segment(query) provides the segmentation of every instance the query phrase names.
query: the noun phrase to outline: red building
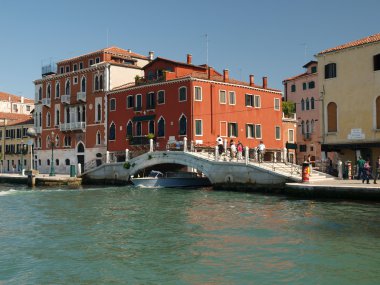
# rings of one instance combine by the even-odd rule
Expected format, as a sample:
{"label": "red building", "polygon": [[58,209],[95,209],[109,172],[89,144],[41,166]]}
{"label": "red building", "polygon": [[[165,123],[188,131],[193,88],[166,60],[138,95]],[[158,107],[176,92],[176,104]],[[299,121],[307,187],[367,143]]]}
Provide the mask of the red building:
{"label": "red building", "polygon": [[[54,65],[50,65],[42,67],[42,78],[35,81],[35,109],[34,114],[37,136],[35,145],[37,150],[35,158],[38,170],[44,173],[48,173],[53,162],[57,173],[69,173],[70,166],[81,162],[81,166],[105,155],[107,144],[107,132],[105,131],[107,124],[106,92],[117,86],[133,81],[135,77],[143,75],[142,67],[149,63],[153,56],[152,52],[147,56],[140,55],[117,47],[111,47],[61,61]],[[51,161],[51,151],[54,145],[54,161]]]}
{"label": "red building", "polygon": [[215,146],[218,134],[228,140],[241,141],[243,145],[251,148],[257,147],[262,139],[268,151],[279,151],[283,150],[282,131],[282,120],[281,91],[267,88],[267,77],[263,78],[262,85],[255,84],[253,74],[249,78],[249,83],[230,79],[228,70],[224,70],[222,74],[205,65],[192,65],[192,56],[188,54],[186,63],[178,62],[158,57],[144,67],[144,77],[136,79],[135,84],[115,89],[108,93],[108,151],[123,154],[125,149],[133,150],[138,145],[147,143],[147,134],[154,134],[157,148],[162,149],[166,148],[168,141],[183,141],[184,137],[196,144],[204,146]]}

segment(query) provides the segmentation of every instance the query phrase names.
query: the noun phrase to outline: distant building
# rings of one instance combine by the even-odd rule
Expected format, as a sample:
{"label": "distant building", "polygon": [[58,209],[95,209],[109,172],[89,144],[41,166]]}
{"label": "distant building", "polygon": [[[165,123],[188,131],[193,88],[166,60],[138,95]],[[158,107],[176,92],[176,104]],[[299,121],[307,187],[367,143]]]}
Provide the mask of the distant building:
{"label": "distant building", "polygon": [[320,113],[320,105],[318,83],[318,65],[316,61],[311,61],[303,66],[306,70],[304,73],[294,76],[283,81],[284,87],[284,97],[285,101],[290,101],[296,104],[296,114],[298,123],[297,140],[298,145],[297,152],[297,163],[299,164],[303,162],[305,157],[310,155],[312,161],[319,161],[322,159],[321,154],[321,148]]}
{"label": "distant building", "polygon": [[297,123],[296,114],[292,114],[294,115],[289,117],[283,116],[282,121],[282,134],[283,148],[286,149],[285,155],[284,159],[288,162],[295,163],[297,163],[297,149],[294,148],[297,147]]}
{"label": "distant building", "polygon": [[31,99],[26,98],[22,96],[18,96],[2,92],[0,92],[0,113],[10,113],[21,114],[30,115],[31,112],[34,108],[34,101]]}
{"label": "distant building", "polygon": [[[42,67],[42,78],[34,81],[35,85],[35,100],[36,106],[34,115],[37,134],[36,143],[38,167],[39,171],[45,173],[49,172],[51,163],[55,163],[55,172],[60,173],[69,173],[70,165],[76,165],[80,163],[83,169],[84,165],[98,158],[104,157],[107,149],[107,134],[105,130],[107,125],[107,109],[106,92],[116,87],[135,80],[135,76],[143,76],[143,67],[153,59],[153,52],[146,56],[116,47],[110,47],[61,61],[54,65],[50,65]],[[51,156],[52,140],[54,144],[54,162],[50,162]]]}
{"label": "distant building", "polygon": [[373,164],[376,157],[380,155],[380,33],[371,36],[322,51],[316,55],[320,71],[318,75],[318,83],[322,101],[321,115],[323,119],[322,132],[322,151],[338,153],[341,159],[346,160],[356,161],[359,156],[371,158]]}
{"label": "distant building", "polygon": [[163,150],[172,143],[181,142],[186,137],[189,144],[207,147],[215,147],[218,134],[230,144],[230,140],[241,141],[243,145],[252,148],[257,147],[262,139],[267,148],[266,159],[271,160],[275,154],[278,159],[284,147],[282,133],[282,92],[267,87],[267,77],[263,77],[262,85],[255,84],[253,74],[249,78],[249,82],[238,81],[230,78],[229,71],[225,70],[221,73],[206,65],[193,65],[192,56],[188,54],[186,62],[179,62],[162,58],[157,58],[144,67],[144,77],[136,79],[135,84],[115,89],[108,93],[108,150],[115,153],[122,160],[126,149],[137,150],[148,143],[149,133],[155,137],[156,148]]}

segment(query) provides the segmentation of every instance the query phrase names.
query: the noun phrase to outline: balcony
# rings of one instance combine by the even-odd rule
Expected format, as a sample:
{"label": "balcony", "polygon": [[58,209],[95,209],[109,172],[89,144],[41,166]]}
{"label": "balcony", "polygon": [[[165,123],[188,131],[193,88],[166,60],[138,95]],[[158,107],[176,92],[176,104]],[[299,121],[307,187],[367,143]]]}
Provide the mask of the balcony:
{"label": "balcony", "polygon": [[310,133],[304,133],[303,136],[304,141],[310,141],[312,138],[312,134]]}
{"label": "balcony", "polygon": [[85,132],[86,124],[85,122],[72,122],[68,123],[61,123],[60,126],[60,131],[64,132],[67,131],[81,131]]}
{"label": "balcony", "polygon": [[49,98],[43,98],[42,100],[42,104],[48,107],[52,106],[51,105],[51,99]]}
{"label": "balcony", "polygon": [[41,134],[42,132],[42,127],[40,126],[36,126],[35,129],[37,134]]}
{"label": "balcony", "polygon": [[77,92],[77,101],[87,102],[86,101],[86,92]]}
{"label": "balcony", "polygon": [[70,104],[70,97],[72,96],[68,95],[62,95],[61,98],[61,103],[66,104]]}

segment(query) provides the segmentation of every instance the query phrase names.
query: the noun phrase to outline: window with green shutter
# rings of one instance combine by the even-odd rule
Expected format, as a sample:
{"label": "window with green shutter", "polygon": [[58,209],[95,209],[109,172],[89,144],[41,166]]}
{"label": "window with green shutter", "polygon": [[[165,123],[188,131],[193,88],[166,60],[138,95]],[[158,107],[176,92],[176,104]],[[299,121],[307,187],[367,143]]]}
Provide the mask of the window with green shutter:
{"label": "window with green shutter", "polygon": [[306,90],[307,88],[307,83],[305,81],[303,84],[303,90]]}

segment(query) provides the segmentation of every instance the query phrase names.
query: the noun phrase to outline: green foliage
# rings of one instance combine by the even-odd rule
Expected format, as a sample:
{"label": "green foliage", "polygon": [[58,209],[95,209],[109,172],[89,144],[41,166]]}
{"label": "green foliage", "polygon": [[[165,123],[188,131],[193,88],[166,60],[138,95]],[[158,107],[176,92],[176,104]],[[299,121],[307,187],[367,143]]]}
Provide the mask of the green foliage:
{"label": "green foliage", "polygon": [[123,166],[125,169],[129,169],[131,166],[129,162],[125,162]]}
{"label": "green foliage", "polygon": [[148,157],[149,160],[152,159],[152,155],[149,154]]}
{"label": "green foliage", "polygon": [[295,103],[291,101],[283,101],[282,104],[282,109],[285,116],[289,116],[295,113],[296,112]]}
{"label": "green foliage", "polygon": [[147,139],[154,139],[155,135],[151,133],[150,132],[147,136],[146,134]]}

